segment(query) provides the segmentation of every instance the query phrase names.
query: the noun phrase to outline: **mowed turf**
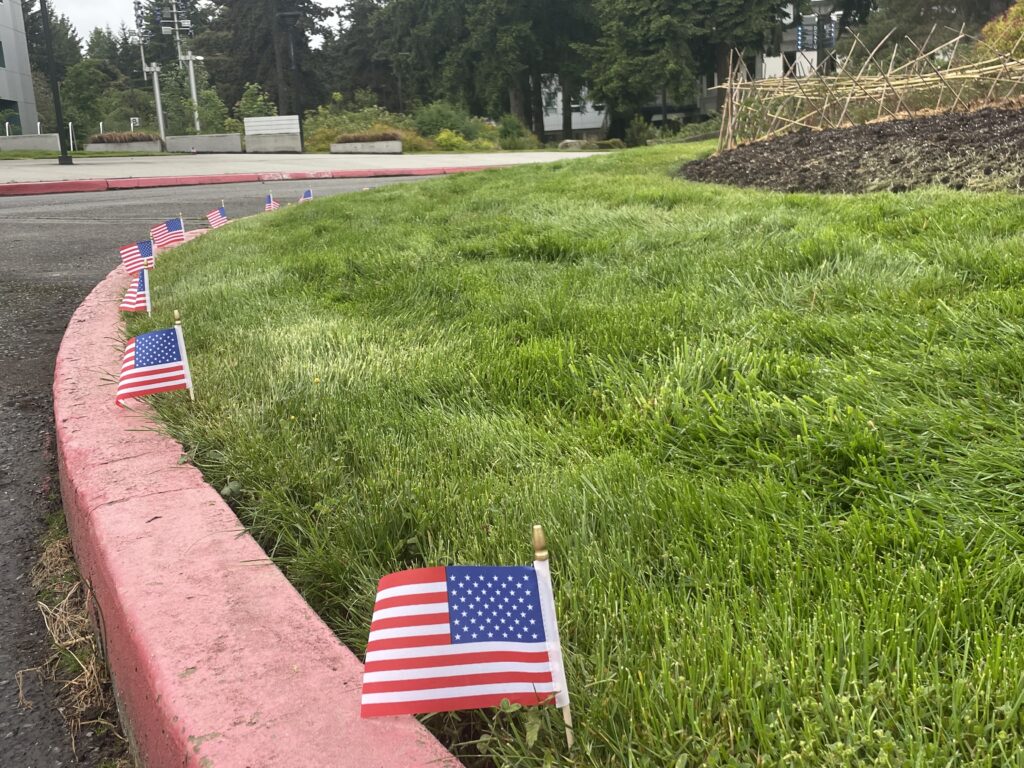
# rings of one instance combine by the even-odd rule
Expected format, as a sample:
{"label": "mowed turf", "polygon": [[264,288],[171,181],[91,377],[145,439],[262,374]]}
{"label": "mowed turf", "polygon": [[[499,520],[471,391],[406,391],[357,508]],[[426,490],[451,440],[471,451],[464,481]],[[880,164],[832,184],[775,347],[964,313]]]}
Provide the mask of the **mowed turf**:
{"label": "mowed turf", "polygon": [[543,522],[548,532],[576,723],[577,750],[567,757],[558,712],[433,716],[427,721],[461,755],[488,754],[497,766],[1023,765],[1024,761],[1024,409],[1024,200],[1016,196],[931,191],[858,197],[787,195],[700,185],[673,178],[680,164],[709,148],[655,147],[548,166],[486,172],[330,199],[239,222],[160,259],[153,281],[156,313],[129,322],[132,333],[167,325],[181,308],[199,398],[193,406],[181,393],[158,397],[159,416],[345,643],[362,654],[378,577],[397,569],[438,564],[517,564],[531,561],[530,525]]}

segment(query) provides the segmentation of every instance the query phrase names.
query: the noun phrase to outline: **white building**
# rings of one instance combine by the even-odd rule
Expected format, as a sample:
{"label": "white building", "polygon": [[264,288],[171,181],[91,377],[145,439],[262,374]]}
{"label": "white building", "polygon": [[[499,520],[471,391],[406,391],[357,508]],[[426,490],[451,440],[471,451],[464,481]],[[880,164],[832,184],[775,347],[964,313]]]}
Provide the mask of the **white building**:
{"label": "white building", "polygon": [[37,111],[29,59],[21,0],[0,0],[0,122],[10,122],[11,133],[36,133]]}
{"label": "white building", "polygon": [[[573,136],[564,138],[576,138],[599,139],[604,138],[608,127],[608,115],[604,104],[594,104],[588,97],[585,88],[580,98],[572,100],[572,120]],[[562,96],[557,76],[553,76],[549,87],[544,90],[544,129],[546,135],[561,134],[563,127]]]}

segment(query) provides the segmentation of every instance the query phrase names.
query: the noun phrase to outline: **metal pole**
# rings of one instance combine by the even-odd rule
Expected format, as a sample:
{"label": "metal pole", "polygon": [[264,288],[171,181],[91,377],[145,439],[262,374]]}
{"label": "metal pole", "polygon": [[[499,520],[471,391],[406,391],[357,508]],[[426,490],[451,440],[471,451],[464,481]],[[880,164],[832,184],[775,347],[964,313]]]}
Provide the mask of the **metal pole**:
{"label": "metal pole", "polygon": [[194,65],[196,58],[190,50],[184,57],[188,64],[189,77],[193,109],[194,125],[197,134],[201,132],[200,120],[199,116],[197,92]]}
{"label": "metal pole", "polygon": [[55,55],[54,57],[48,4],[47,0],[41,0],[41,11],[46,54],[48,59],[49,78],[52,95],[54,100],[55,114],[58,131],[60,150],[60,156],[58,161],[60,165],[72,165],[73,161],[67,150],[68,145],[63,136],[61,128],[64,123],[63,111],[60,97]]}
{"label": "metal pole", "polygon": [[145,57],[143,37],[140,30],[139,45],[144,79],[144,83],[148,81],[148,76],[147,63]]}
{"label": "metal pole", "polygon": [[156,108],[159,132],[162,141],[166,141],[166,137],[159,79],[159,73],[161,69],[159,64],[154,63],[148,67],[148,71],[153,75],[153,80],[154,96]]}
{"label": "metal pole", "polygon": [[180,33],[178,15],[178,7],[177,0],[172,0],[171,3],[174,27],[174,34],[176,43],[179,68],[183,68],[183,60],[181,48]]}

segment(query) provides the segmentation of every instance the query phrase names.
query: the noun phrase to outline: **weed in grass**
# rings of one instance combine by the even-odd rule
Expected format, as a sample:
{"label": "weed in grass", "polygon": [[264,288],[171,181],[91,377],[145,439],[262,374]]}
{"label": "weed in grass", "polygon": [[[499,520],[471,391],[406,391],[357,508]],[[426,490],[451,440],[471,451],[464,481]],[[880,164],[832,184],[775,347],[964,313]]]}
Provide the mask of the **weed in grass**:
{"label": "weed in grass", "polygon": [[[399,568],[446,563],[519,563],[530,559],[529,525],[542,521],[550,533],[556,591],[576,716],[576,766],[794,765],[1024,765],[1024,565],[1022,430],[1024,201],[1015,196],[928,191],[849,197],[785,195],[698,185],[671,178],[682,160],[708,147],[658,147],[548,166],[469,175],[327,200],[239,223],[162,258],[154,278],[155,316],[129,320],[131,333],[170,324],[171,309],[182,309],[199,402],[173,395],[157,398],[159,415],[216,487],[227,487],[239,515],[348,646],[362,652],[378,577]],[[566,764],[557,713],[536,723],[521,713],[464,713],[426,718],[461,753],[508,766]]]}

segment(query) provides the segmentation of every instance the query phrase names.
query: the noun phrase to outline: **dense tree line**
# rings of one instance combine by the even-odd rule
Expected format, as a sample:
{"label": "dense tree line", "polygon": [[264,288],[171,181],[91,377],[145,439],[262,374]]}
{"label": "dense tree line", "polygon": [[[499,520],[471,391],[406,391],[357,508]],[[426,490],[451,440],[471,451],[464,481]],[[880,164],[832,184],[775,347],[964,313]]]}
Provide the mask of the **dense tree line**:
{"label": "dense tree line", "polygon": [[[446,99],[482,116],[512,113],[541,134],[546,95],[557,78],[568,120],[571,104],[584,89],[622,121],[653,100],[684,106],[694,103],[698,76],[725,76],[730,48],[763,49],[779,36],[790,3],[779,0],[352,0],[335,14],[312,0],[183,0],[192,29],[183,46],[206,58],[199,72],[204,127],[221,128],[251,83],[267,93],[279,113],[301,113],[329,102],[335,92],[351,100],[371,92],[379,105],[399,113],[433,101]],[[152,100],[142,76],[141,54],[127,28],[92,30],[84,41],[64,16],[53,17],[57,67],[71,118],[90,126],[103,119],[125,122],[129,114],[152,122]],[[976,29],[1009,6],[1009,0],[837,0],[841,31],[853,26],[870,45],[895,27],[899,34],[923,39],[933,25]],[[173,37],[162,34],[156,13],[165,3],[146,0],[147,58],[161,63],[168,118],[173,130],[188,130],[187,80],[179,67]],[[24,4],[31,53],[46,122],[46,94],[38,1]],[[797,10],[810,12],[808,0]]]}

